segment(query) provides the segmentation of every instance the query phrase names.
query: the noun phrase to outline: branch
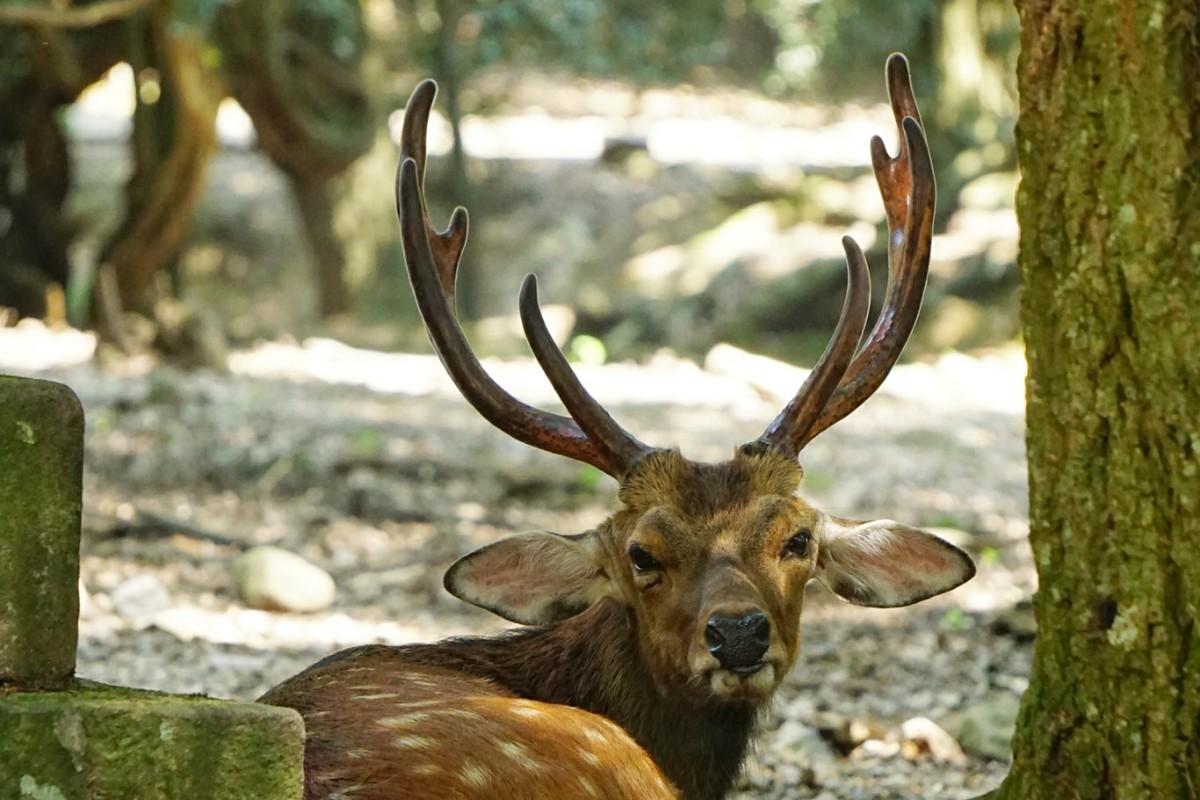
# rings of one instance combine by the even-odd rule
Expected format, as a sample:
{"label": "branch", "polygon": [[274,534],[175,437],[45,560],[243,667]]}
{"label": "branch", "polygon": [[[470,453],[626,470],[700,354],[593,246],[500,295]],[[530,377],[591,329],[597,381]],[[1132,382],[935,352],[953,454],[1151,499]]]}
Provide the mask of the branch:
{"label": "branch", "polygon": [[143,8],[151,5],[155,0],[104,0],[84,7],[66,7],[54,8],[42,6],[23,5],[13,6],[0,6],[0,26],[71,28],[86,28],[93,27],[128,16]]}

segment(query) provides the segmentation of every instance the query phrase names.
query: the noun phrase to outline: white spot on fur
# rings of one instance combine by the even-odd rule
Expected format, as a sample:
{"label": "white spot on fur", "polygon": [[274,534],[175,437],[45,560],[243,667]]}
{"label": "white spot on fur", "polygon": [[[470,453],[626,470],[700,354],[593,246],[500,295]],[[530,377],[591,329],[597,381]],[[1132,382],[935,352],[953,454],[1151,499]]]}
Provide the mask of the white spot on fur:
{"label": "white spot on fur", "polygon": [[443,705],[445,701],[440,699],[427,699],[425,700],[420,700],[398,703],[397,706],[403,708],[429,708]]}
{"label": "white spot on fur", "polygon": [[586,727],[583,732],[586,739],[597,744],[607,744],[609,741],[609,735],[604,731],[595,727]]}
{"label": "white spot on fur", "polygon": [[390,693],[383,693],[360,695],[353,696],[349,699],[356,701],[367,701],[399,698],[401,696],[397,693],[392,692]]}
{"label": "white spot on fur", "polygon": [[511,709],[514,714],[531,718],[542,716],[545,712],[538,708],[532,705],[515,703]]}
{"label": "white spot on fur", "polygon": [[592,766],[599,767],[603,764],[599,756],[595,753],[586,749],[581,749],[580,754],[581,758]]}
{"label": "white spot on fur", "polygon": [[527,749],[519,743],[506,741],[502,741],[497,744],[499,751],[512,760],[519,766],[527,770],[534,771],[540,770],[542,766],[540,762],[533,758]]}
{"label": "white spot on fur", "polygon": [[487,769],[481,765],[468,759],[463,761],[463,766],[460,773],[460,777],[463,782],[475,788],[483,788],[490,780],[491,776]]}
{"label": "white spot on fur", "polygon": [[442,769],[438,764],[432,763],[423,763],[414,765],[409,768],[409,772],[414,775],[431,776],[441,773]]}
{"label": "white spot on fur", "polygon": [[600,797],[600,794],[596,786],[587,778],[583,776],[579,776],[577,781],[586,794],[593,797]]}
{"label": "white spot on fur", "polygon": [[431,737],[419,735],[402,735],[393,738],[392,743],[394,747],[405,749],[423,749],[436,746],[439,743]]}
{"label": "white spot on fur", "polygon": [[377,720],[377,724],[389,729],[402,728],[422,722],[430,718],[433,712],[423,712],[419,711],[400,715],[381,718]]}

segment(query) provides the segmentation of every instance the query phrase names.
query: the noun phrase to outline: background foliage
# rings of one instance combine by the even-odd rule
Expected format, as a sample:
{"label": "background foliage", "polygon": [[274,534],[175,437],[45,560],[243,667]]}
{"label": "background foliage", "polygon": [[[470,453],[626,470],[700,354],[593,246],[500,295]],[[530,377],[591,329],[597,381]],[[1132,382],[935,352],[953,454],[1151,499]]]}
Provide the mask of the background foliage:
{"label": "background foliage", "polygon": [[[432,171],[437,193],[489,216],[517,203],[494,166],[469,163],[462,149],[462,120],[502,109],[525,75],[543,76],[552,82],[613,81],[633,89],[688,86],[697,91],[753,92],[791,103],[879,103],[881,63],[894,50],[909,54],[939,177],[939,220],[944,224],[956,210],[959,190],[980,176],[1013,168],[1011,78],[1016,49],[1015,18],[1004,0],[826,0],[664,0],[658,3],[588,0],[88,0],[67,5],[28,0],[0,1],[0,224],[0,299],[24,315],[56,315],[56,292],[67,291],[76,323],[91,324],[128,347],[125,314],[134,310],[163,325],[159,300],[186,295],[180,261],[217,144],[212,129],[220,97],[234,96],[255,122],[259,147],[287,177],[320,316],[372,315],[372,300],[395,294],[379,282],[376,265],[397,260],[394,229],[380,174],[394,156],[384,123],[420,76],[433,75],[442,87],[439,102],[453,132],[451,157]],[[123,217],[98,247],[82,251],[74,246],[84,228],[68,209],[76,181],[73,147],[60,112],[119,60],[133,64],[139,97],[130,149],[134,167],[125,190]],[[785,187],[739,177],[710,214],[692,214],[696,226],[709,226],[758,202],[771,201],[782,219],[813,217],[812,182]],[[646,235],[601,253],[576,246],[565,255],[586,271],[588,264],[627,260],[642,250]],[[479,227],[462,274],[480,273],[483,254],[497,252],[495,235]],[[606,340],[645,338],[669,343],[675,322],[644,318],[635,332]],[[591,333],[605,334],[622,322],[593,302]],[[795,281],[799,292],[840,291],[835,268],[828,279]],[[462,292],[464,314],[486,311],[474,293],[490,291],[479,279]],[[572,241],[572,231],[556,222],[544,231],[545,238]],[[659,227],[686,238],[704,231],[659,220]],[[712,312],[713,299],[692,301],[691,320]],[[773,294],[787,307],[795,301],[791,289]],[[587,307],[586,296],[569,301]]]}

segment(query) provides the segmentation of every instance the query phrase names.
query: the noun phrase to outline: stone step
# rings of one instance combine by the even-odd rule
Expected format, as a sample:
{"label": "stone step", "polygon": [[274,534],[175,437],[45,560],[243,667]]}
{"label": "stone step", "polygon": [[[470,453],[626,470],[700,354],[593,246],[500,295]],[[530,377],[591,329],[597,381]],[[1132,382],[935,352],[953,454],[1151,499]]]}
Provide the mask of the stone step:
{"label": "stone step", "polygon": [[126,798],[142,800],[299,800],[302,794],[304,732],[300,715],[291,709],[193,696],[176,696],[80,681],[67,691],[0,694],[0,800],[90,800],[94,798]]}

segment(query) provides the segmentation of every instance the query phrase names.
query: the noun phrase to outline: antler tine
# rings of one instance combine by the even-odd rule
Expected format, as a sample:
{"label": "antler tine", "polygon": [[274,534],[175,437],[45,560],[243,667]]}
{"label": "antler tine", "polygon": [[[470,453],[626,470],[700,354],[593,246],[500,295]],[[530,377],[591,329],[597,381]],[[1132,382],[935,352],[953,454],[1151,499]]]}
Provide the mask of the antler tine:
{"label": "antler tine", "polygon": [[403,156],[396,177],[396,200],[402,243],[414,295],[432,345],[460,392],[485,419],[510,436],[531,446],[587,463],[620,479],[626,465],[614,464],[610,453],[602,453],[573,419],[534,408],[514,398],[488,375],[471,349],[458,322],[452,304],[458,261],[467,237],[467,217],[464,209],[457,209],[445,233],[437,233],[427,215],[422,187],[425,147],[424,128],[437,86],[431,81],[425,81],[415,91],[406,110],[402,139]]}
{"label": "antler tine", "polygon": [[888,281],[882,308],[875,326],[859,353],[852,362],[819,417],[798,442],[799,449],[820,433],[852,412],[877,390],[898,359],[912,331],[919,313],[927,280],[936,194],[935,178],[928,146],[921,126],[906,59],[899,53],[890,56],[887,66],[887,80],[892,109],[901,134],[899,153],[893,158],[889,156],[881,139],[876,136],[870,141],[873,166],[885,206],[889,229],[888,260]]}
{"label": "antler tine", "polygon": [[849,366],[863,334],[870,306],[870,278],[866,260],[862,250],[850,236],[844,236],[842,242],[845,250],[848,278],[847,292],[835,332],[821,357],[797,393],[766,429],[756,442],[783,452],[794,458],[809,439],[808,432],[816,422]]}
{"label": "antler tine", "polygon": [[529,274],[524,279],[520,290],[519,307],[522,324],[529,344],[543,371],[571,416],[618,472],[623,473],[637,460],[653,449],[638,440],[618,425],[608,413],[586,390],[555,343],[545,323],[538,301],[536,276]]}
{"label": "antler tine", "polygon": [[[419,188],[421,214],[442,289],[452,307],[458,266],[467,237],[468,222],[466,209],[460,206],[454,210],[448,226],[444,232],[437,231],[430,220],[425,206],[423,190]],[[437,84],[432,80],[425,80],[420,83],[410,97],[403,120],[401,138],[401,162],[408,158],[415,162],[417,175],[417,186],[423,187],[427,154],[426,137],[428,121],[437,90]],[[399,197],[399,180],[400,174],[398,169],[396,191]]]}
{"label": "antler tine", "polygon": [[886,70],[886,81],[896,126],[902,133],[899,143],[900,151],[895,158],[891,158],[881,137],[873,135],[870,145],[872,163],[884,204],[890,232],[903,228],[909,204],[909,188],[911,175],[908,144],[903,133],[903,120],[911,117],[920,127],[921,118],[912,87],[907,59],[901,53],[893,53],[888,60]]}

